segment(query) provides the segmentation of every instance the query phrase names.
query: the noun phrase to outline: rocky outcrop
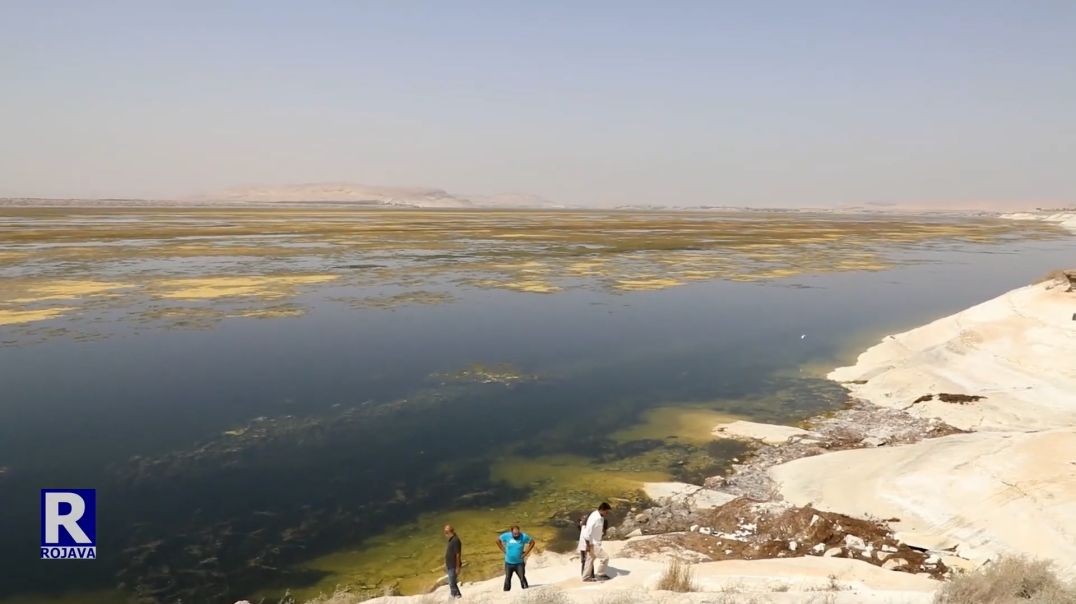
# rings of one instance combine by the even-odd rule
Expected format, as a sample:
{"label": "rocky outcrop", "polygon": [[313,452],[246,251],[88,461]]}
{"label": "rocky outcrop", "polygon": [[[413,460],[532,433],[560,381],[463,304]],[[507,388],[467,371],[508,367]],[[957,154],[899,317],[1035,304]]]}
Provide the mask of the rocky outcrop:
{"label": "rocky outcrop", "polygon": [[[885,523],[879,520],[867,520],[817,509],[811,506],[797,506],[781,501],[761,502],[740,498],[723,506],[699,512],[695,517],[696,523],[683,532],[659,534],[644,540],[633,540],[624,546],[623,555],[653,559],[672,555],[691,562],[723,560],[754,560],[811,556],[851,558],[878,566],[898,564],[902,572],[924,573],[941,579],[949,570],[940,558],[902,542]],[[900,563],[888,562],[896,558]]]}
{"label": "rocky outcrop", "polygon": [[740,420],[715,426],[713,430],[714,437],[725,438],[735,438],[760,441],[767,444],[781,444],[793,439],[813,438],[815,435],[809,431],[794,427],[761,423]]}
{"label": "rocky outcrop", "polygon": [[[910,414],[926,418],[937,418],[960,429],[1034,431],[1076,424],[1076,300],[1066,276],[1021,288],[956,314],[895,336],[890,336],[860,355],[855,365],[834,370],[828,377],[845,385],[854,396],[880,406],[907,410]],[[923,394],[946,393],[982,397],[973,404],[954,405],[942,399],[922,400]]]}
{"label": "rocky outcrop", "polygon": [[793,460],[768,470],[780,494],[787,502],[866,517],[887,518],[899,539],[946,557],[979,563],[1008,554],[1050,559],[1064,573],[1076,575],[1076,468],[1076,295],[1071,291],[1072,271],[1060,271],[1045,282],[1012,291],[986,303],[910,331],[889,337],[860,356],[857,365],[836,370],[830,377],[844,383],[854,395],[882,408],[898,409],[925,420],[942,421],[971,431],[901,446],[850,450]]}
{"label": "rocky outcrop", "polygon": [[1032,433],[987,432],[955,435],[905,446],[846,451],[797,460],[774,468],[772,474],[786,500],[797,505],[814,505],[822,509],[889,519],[898,539],[921,548],[951,553],[979,563],[1002,554],[1026,555],[1054,560],[1061,570],[1076,573],[1076,482],[1076,427]]}

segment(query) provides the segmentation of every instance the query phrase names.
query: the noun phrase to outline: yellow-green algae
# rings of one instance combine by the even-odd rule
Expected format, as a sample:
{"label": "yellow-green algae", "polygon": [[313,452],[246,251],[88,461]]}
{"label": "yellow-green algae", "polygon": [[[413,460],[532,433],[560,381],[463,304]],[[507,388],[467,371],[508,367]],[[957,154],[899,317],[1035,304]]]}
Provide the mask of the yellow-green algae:
{"label": "yellow-green algae", "polygon": [[422,593],[444,574],[443,561],[444,543],[441,531],[444,524],[453,524],[464,543],[465,562],[464,580],[470,581],[491,577],[503,568],[503,558],[494,542],[498,534],[516,523],[538,540],[538,551],[546,549],[556,536],[556,530],[546,523],[551,517],[568,511],[589,509],[602,500],[619,498],[641,489],[643,482],[669,480],[668,474],[660,471],[615,470],[581,457],[557,456],[532,459],[507,457],[490,467],[491,478],[516,487],[529,487],[533,489],[524,500],[499,508],[467,508],[422,515],[415,521],[387,531],[367,541],[358,548],[320,557],[303,564],[303,568],[329,573],[315,585],[292,591],[302,598],[331,592],[338,584],[366,588],[395,586],[404,593]]}
{"label": "yellow-green algae", "polygon": [[[390,529],[356,547],[314,559],[298,567],[327,574],[315,584],[291,590],[303,598],[331,592],[340,584],[359,589],[382,589],[390,586],[406,594],[422,593],[443,575],[443,524],[452,524],[463,538],[466,564],[464,574],[467,581],[492,577],[503,569],[503,561],[494,541],[499,532],[516,523],[539,540],[539,550],[547,548],[559,534],[547,521],[574,511],[588,510],[602,500],[619,501],[639,495],[644,482],[672,480],[668,468],[675,463],[683,463],[684,452],[658,447],[623,458],[601,461],[581,456],[557,455],[528,458],[505,452],[490,467],[490,479],[511,487],[529,489],[525,498],[502,507],[466,507],[422,515],[415,521]],[[711,433],[714,426],[740,417],[712,410],[708,403],[668,404],[648,410],[637,424],[610,436],[619,443],[647,440],[666,440],[669,444],[702,446],[714,440]],[[704,463],[703,455],[692,455],[692,462]]]}
{"label": "yellow-green algae", "polygon": [[409,305],[435,305],[453,301],[455,297],[450,293],[422,290],[417,291],[410,291],[392,295],[374,296],[362,298],[334,298],[335,301],[347,302],[356,308],[372,308],[391,309]]}
{"label": "yellow-green algae", "polygon": [[60,317],[75,309],[71,307],[50,307],[50,308],[19,310],[15,310],[0,308],[0,326],[27,323],[52,319]]}
{"label": "yellow-green algae", "polygon": [[[9,275],[0,284],[0,317],[10,327],[48,319],[78,319],[77,309],[125,309],[150,299],[216,303],[239,299],[275,301],[312,292],[326,284],[338,288],[412,288],[414,295],[365,291],[348,297],[357,308],[392,308],[406,304],[434,304],[455,299],[435,292],[445,284],[550,296],[570,289],[587,288],[613,293],[656,291],[714,279],[753,283],[835,271],[878,271],[904,261],[886,250],[956,243],[986,243],[1017,239],[1054,239],[1072,236],[1055,224],[1032,221],[1010,221],[987,217],[862,216],[831,213],[706,211],[392,210],[342,208],[76,207],[5,207],[0,212],[19,224],[0,227],[0,260]],[[290,317],[299,313],[252,308],[220,310],[224,316]],[[145,318],[138,312],[110,313],[108,321]],[[65,303],[46,310],[40,305],[60,299]]]}
{"label": "yellow-green algae", "polygon": [[338,279],[336,275],[282,275],[241,276],[222,276],[172,279],[164,279],[151,284],[150,288],[156,297],[167,299],[183,299],[190,300],[247,297],[256,297],[264,299],[274,299],[296,295],[299,286],[325,283]]}
{"label": "yellow-green algae", "polygon": [[[85,297],[96,296],[133,286],[129,284],[97,281],[91,280],[78,280],[61,279],[57,280],[44,280],[25,282],[15,281],[2,289],[8,304],[30,304],[38,302],[65,300],[75,300]],[[20,297],[7,297],[14,295]]]}
{"label": "yellow-green algae", "polygon": [[711,432],[716,425],[746,418],[741,416],[724,413],[696,405],[683,405],[681,406],[663,406],[650,409],[643,414],[642,422],[636,425],[612,434],[612,438],[620,442],[627,442],[651,439],[664,440],[673,439],[692,444],[704,444],[714,439]]}

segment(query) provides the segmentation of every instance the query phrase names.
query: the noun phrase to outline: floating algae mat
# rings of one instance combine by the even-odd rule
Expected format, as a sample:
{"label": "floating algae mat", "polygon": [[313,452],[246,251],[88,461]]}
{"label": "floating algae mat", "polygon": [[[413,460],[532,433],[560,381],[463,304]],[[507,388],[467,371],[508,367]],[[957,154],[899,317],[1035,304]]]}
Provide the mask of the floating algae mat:
{"label": "floating algae mat", "polygon": [[[356,309],[447,303],[458,297],[441,286],[502,290],[534,295],[554,295],[582,287],[614,293],[654,292],[717,279],[739,282],[769,281],[816,273],[885,270],[909,261],[899,251],[930,246],[1064,238],[1065,231],[1050,223],[972,217],[952,218],[764,212],[457,211],[356,210],[327,208],[2,208],[19,226],[0,226],[0,275],[7,284],[0,287],[0,322],[32,330],[39,323],[59,318],[106,335],[108,323],[152,319],[138,308],[156,298],[189,305],[170,308],[173,315],[202,301],[243,304],[221,313],[220,318],[300,316],[302,309],[278,313],[263,307],[307,293],[324,292],[319,299],[349,300]],[[66,302],[51,309],[38,306],[48,300]],[[405,284],[414,291],[393,293],[391,289]],[[181,327],[183,323],[161,321],[159,327]],[[361,295],[338,295],[362,287]]]}

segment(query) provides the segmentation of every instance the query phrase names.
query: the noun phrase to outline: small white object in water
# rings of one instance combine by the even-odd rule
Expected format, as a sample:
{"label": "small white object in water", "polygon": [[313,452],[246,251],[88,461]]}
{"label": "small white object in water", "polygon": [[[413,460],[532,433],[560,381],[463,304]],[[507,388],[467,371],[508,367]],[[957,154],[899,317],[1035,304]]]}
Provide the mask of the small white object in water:
{"label": "small white object in water", "polygon": [[805,335],[807,334],[801,334],[800,338],[801,340],[805,340],[807,336]]}

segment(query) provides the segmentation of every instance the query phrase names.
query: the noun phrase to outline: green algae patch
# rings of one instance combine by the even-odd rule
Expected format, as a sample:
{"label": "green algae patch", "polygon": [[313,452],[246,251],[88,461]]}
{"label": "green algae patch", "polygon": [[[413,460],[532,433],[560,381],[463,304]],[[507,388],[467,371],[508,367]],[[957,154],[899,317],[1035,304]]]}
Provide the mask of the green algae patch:
{"label": "green algae patch", "polygon": [[446,383],[466,383],[487,384],[496,383],[508,386],[519,383],[534,382],[539,379],[537,375],[525,373],[510,363],[487,364],[483,363],[475,363],[460,370],[449,372],[440,372],[432,374],[429,378]]}
{"label": "green algae patch", "polygon": [[284,304],[263,308],[259,308],[239,310],[227,316],[231,318],[275,319],[280,318],[293,318],[303,316],[306,312],[304,308],[300,306],[288,304]]}
{"label": "green algae patch", "polygon": [[[612,469],[609,463],[601,463],[581,456],[560,455],[535,458],[512,457],[496,462],[491,468],[491,479],[518,487],[529,487],[540,491],[543,487],[569,494],[569,500],[574,498],[586,504],[586,497],[606,499],[620,497],[641,487],[642,482],[666,480],[669,474],[657,471],[633,471]],[[548,497],[545,501],[554,501]]]}
{"label": "green algae patch", "polygon": [[[0,287],[0,326],[31,323],[64,317],[80,307],[67,305],[83,303],[89,300],[119,296],[118,291],[133,288],[129,284],[86,279],[31,279],[6,279]],[[60,302],[65,306],[54,306]]]}
{"label": "green algae patch", "polygon": [[[490,464],[489,477],[492,483],[525,496],[502,505],[469,505],[439,513],[423,513],[417,520],[377,535],[354,547],[317,558],[298,566],[298,571],[322,575],[316,583],[291,590],[301,598],[331,592],[339,585],[371,593],[387,589],[407,594],[425,593],[444,574],[442,525],[453,524],[464,543],[464,581],[474,581],[496,576],[503,571],[503,559],[494,542],[498,534],[516,523],[539,541],[538,549],[571,550],[578,533],[573,520],[603,500],[624,507],[640,498],[643,483],[696,478],[718,472],[718,467],[747,449],[739,443],[712,449],[712,426],[738,417],[694,405],[669,406],[649,410],[637,425],[613,434],[610,440],[625,447],[611,446],[606,454],[591,456],[562,454],[531,457],[505,451]],[[458,502],[480,501],[492,492],[478,492],[459,498]],[[656,439],[666,439],[668,444],[638,448],[632,445],[651,443]]]}
{"label": "green algae patch", "polygon": [[338,275],[264,275],[262,276],[232,276],[185,278],[160,280],[151,286],[155,296],[164,299],[194,300],[241,297],[255,297],[265,299],[283,298],[297,295],[301,286],[327,283],[337,279]]}
{"label": "green algae patch", "polygon": [[77,300],[85,297],[98,296],[118,290],[134,287],[129,284],[97,281],[93,280],[45,280],[19,284],[14,287],[4,288],[5,298],[3,302],[11,304],[29,304],[44,302]]}
{"label": "green algae patch", "polygon": [[650,439],[663,440],[675,439],[685,443],[704,445],[713,440],[712,431],[715,425],[747,418],[698,406],[662,406],[649,409],[643,414],[642,421],[636,425],[613,434],[612,438],[619,442],[641,441]]}
{"label": "green algae patch", "polygon": [[70,307],[53,307],[51,308],[25,310],[13,310],[0,308],[0,326],[21,324],[47,320],[58,318],[75,309]]}
{"label": "green algae patch", "polygon": [[325,574],[316,584],[291,590],[301,598],[332,592],[337,585],[347,585],[357,591],[377,591],[389,588],[405,594],[425,593],[443,574],[444,539],[441,530],[445,524],[454,525],[464,544],[464,582],[486,579],[503,572],[503,556],[494,544],[497,536],[515,523],[538,541],[536,552],[551,549],[571,549],[568,536],[578,533],[571,520],[604,500],[620,500],[637,495],[643,482],[669,480],[669,474],[653,471],[617,471],[583,457],[564,455],[532,459],[508,457],[494,463],[489,471],[491,479],[509,486],[527,489],[527,497],[508,505],[494,507],[471,507],[421,515],[418,519],[369,539],[359,547],[320,557],[301,565],[301,569]]}
{"label": "green algae patch", "polygon": [[562,288],[547,281],[535,279],[501,280],[490,279],[474,280],[470,283],[478,287],[487,288],[506,289],[524,293],[530,293],[549,294],[559,292]]}
{"label": "green algae patch", "polygon": [[226,313],[220,310],[204,307],[180,307],[153,307],[139,313],[137,321],[140,323],[161,325],[166,328],[175,329],[182,328],[204,330],[213,328],[221,321],[227,317]]}
{"label": "green algae patch", "polygon": [[682,285],[683,281],[676,279],[652,276],[642,276],[640,277],[620,279],[616,280],[615,289],[622,291],[650,291],[666,289]]}
{"label": "green algae patch", "polygon": [[[348,302],[360,309],[448,303],[457,292],[438,293],[447,284],[458,287],[552,296],[582,289],[627,295],[661,291],[704,281],[763,282],[842,271],[878,271],[916,261],[900,251],[964,243],[981,245],[1022,240],[1054,240],[1072,237],[1064,228],[1045,222],[1004,220],[978,216],[941,217],[933,215],[858,215],[820,212],[447,210],[443,211],[326,207],[73,207],[8,207],[3,214],[20,223],[17,229],[0,229],[0,261],[12,277],[0,285],[0,303],[8,325],[36,321],[42,302],[61,300],[110,311],[91,318],[96,324],[138,320],[146,300],[225,301],[240,299],[279,300],[306,293]],[[407,288],[406,293],[370,296],[365,288]],[[296,314],[253,311],[260,318],[288,318]],[[18,290],[11,284],[42,284],[36,291]],[[321,285],[332,285],[330,294],[319,291]]]}
{"label": "green algae patch", "polygon": [[453,302],[456,298],[452,294],[445,292],[422,290],[410,291],[392,295],[374,296],[350,299],[338,298],[333,300],[349,303],[353,307],[359,309],[373,308],[378,309],[392,309],[404,306],[415,305],[435,305]]}

